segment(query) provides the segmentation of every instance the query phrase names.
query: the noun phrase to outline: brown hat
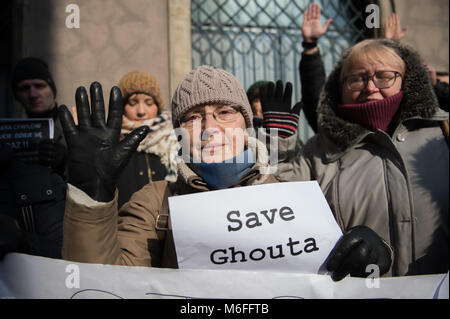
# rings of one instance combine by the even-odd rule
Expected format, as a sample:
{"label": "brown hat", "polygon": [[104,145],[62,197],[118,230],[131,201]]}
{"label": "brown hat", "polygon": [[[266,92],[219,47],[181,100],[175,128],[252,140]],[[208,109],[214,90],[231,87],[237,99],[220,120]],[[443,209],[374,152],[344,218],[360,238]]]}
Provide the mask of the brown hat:
{"label": "brown hat", "polygon": [[187,74],[178,86],[172,99],[172,119],[174,127],[179,127],[178,120],[188,111],[196,106],[204,104],[215,104],[219,103],[229,105],[238,105],[246,121],[247,128],[253,127],[252,121],[253,115],[246,93],[239,81],[231,74],[223,70],[209,66],[204,65],[196,68]]}
{"label": "brown hat", "polygon": [[164,104],[159,84],[153,76],[145,72],[141,71],[132,71],[123,76],[119,81],[118,85],[122,93],[122,96],[125,103],[132,94],[138,93],[142,93],[147,94],[153,97],[160,113],[164,108]]}

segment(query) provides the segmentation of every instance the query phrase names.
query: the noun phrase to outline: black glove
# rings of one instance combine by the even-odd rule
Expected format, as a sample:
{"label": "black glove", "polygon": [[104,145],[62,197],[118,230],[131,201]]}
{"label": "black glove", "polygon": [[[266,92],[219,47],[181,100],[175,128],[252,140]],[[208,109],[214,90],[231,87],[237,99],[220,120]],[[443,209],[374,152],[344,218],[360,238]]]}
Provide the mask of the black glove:
{"label": "black glove", "polygon": [[39,143],[39,161],[41,165],[48,166],[54,169],[59,169],[65,165],[67,153],[65,148],[63,144],[57,142],[53,139],[45,139]]}
{"label": "black glove", "polygon": [[134,152],[150,130],[148,126],[143,126],[136,129],[119,142],[123,111],[123,105],[121,92],[119,88],[115,86],[110,90],[109,111],[107,123],[105,123],[105,111],[101,84],[95,81],[90,87],[92,115],[90,110],[87,92],[84,87],[79,87],[75,94],[78,120],[78,127],[74,122],[70,112],[64,104],[59,110],[64,133],[68,147],[68,182],[82,190],[95,200],[102,202],[107,202],[113,199],[118,177]]}
{"label": "black glove", "polygon": [[299,114],[302,107],[302,102],[297,103],[291,110],[292,90],[292,84],[288,81],[283,94],[283,84],[281,80],[276,81],[276,89],[273,82],[269,82],[268,84],[260,88],[260,97],[264,119],[264,127],[267,129],[273,128],[278,129],[278,136],[285,138],[295,134],[298,126]]}
{"label": "black glove", "polygon": [[355,277],[367,277],[366,266],[370,264],[374,264],[378,265],[380,272],[380,276],[387,272],[390,268],[391,264],[391,251],[387,244],[372,230],[365,226],[356,226],[343,235],[329,255],[326,262],[326,266],[327,270],[332,272],[332,280],[339,281],[349,274]]}
{"label": "black glove", "polygon": [[16,220],[9,216],[0,213],[0,260],[3,259],[4,255],[11,252],[24,252],[26,245],[25,237],[23,232],[20,228]]}

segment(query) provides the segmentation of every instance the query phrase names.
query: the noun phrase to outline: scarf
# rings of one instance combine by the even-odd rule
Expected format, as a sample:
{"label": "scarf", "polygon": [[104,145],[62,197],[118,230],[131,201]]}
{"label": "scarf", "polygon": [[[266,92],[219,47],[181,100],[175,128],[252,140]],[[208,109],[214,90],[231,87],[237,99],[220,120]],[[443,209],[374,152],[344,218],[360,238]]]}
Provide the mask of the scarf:
{"label": "scarf", "polygon": [[138,152],[150,153],[156,155],[161,159],[161,163],[165,166],[168,172],[164,180],[171,182],[175,182],[177,178],[177,168],[179,160],[178,153],[180,146],[174,133],[169,111],[164,111],[155,118],[142,121],[132,121],[123,116],[121,135],[121,139],[138,127],[146,125],[151,129],[149,133],[139,145],[137,149]]}
{"label": "scarf", "polygon": [[374,131],[378,129],[386,132],[401,103],[403,96],[403,90],[398,93],[385,99],[358,104],[339,104],[337,111],[341,117],[355,123],[360,124]]}
{"label": "scarf", "polygon": [[207,163],[203,162],[199,163],[187,163],[188,167],[190,168],[208,184],[217,189],[225,189],[237,185],[240,180],[251,170],[255,163],[255,155],[252,149],[249,148],[232,159],[216,163]]}

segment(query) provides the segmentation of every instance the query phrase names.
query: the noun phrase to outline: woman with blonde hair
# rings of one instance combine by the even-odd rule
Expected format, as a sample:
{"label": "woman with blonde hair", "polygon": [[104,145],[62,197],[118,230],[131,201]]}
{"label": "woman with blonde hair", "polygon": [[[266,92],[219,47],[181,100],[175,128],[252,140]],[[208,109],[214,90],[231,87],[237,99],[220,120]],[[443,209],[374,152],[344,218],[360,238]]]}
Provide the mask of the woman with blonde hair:
{"label": "woman with blonde hair", "polygon": [[322,92],[318,110],[318,133],[302,147],[295,136],[280,140],[280,151],[289,155],[296,152],[287,152],[296,146],[301,150],[278,165],[277,179],[282,181],[305,180],[317,180],[320,185],[338,223],[345,234],[332,252],[326,266],[333,273],[333,278],[339,280],[347,275],[367,277],[366,265],[377,264],[381,274],[396,276],[444,273],[448,272],[449,214],[449,149],[441,125],[447,119],[449,114],[440,110],[426,69],[415,51],[392,40],[363,40],[347,51],[329,76]]}

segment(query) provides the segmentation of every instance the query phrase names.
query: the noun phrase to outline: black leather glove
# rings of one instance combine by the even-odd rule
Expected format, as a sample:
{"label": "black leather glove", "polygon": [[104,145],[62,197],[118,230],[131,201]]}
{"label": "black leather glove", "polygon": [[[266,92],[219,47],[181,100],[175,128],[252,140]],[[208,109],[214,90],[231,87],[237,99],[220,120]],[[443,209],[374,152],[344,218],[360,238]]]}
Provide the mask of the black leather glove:
{"label": "black leather glove", "polygon": [[299,115],[302,106],[302,102],[296,103],[291,110],[292,90],[292,84],[288,81],[283,94],[283,81],[278,80],[275,87],[274,83],[270,81],[267,85],[260,87],[260,97],[264,119],[264,127],[267,129],[273,128],[278,129],[278,135],[284,138],[288,137],[296,133],[298,125]]}
{"label": "black leather glove", "polygon": [[3,259],[4,255],[11,252],[24,252],[26,245],[25,237],[23,232],[20,228],[16,220],[9,216],[0,213],[0,260]]}
{"label": "black leather glove", "polygon": [[59,110],[61,122],[68,147],[68,182],[82,190],[95,200],[102,202],[107,202],[113,199],[118,177],[134,152],[150,130],[148,126],[143,126],[136,129],[119,142],[123,111],[123,105],[121,92],[119,88],[115,86],[110,90],[109,111],[107,123],[105,123],[105,111],[101,83],[95,82],[90,85],[90,90],[92,114],[91,115],[87,93],[84,87],[79,87],[76,92],[76,104],[78,120],[78,127],[74,122],[70,112],[64,104]]}
{"label": "black leather glove", "polygon": [[48,166],[54,169],[59,169],[64,166],[66,160],[67,152],[63,144],[57,142],[53,139],[45,139],[39,143],[39,161],[41,165]]}
{"label": "black leather glove", "polygon": [[387,244],[372,230],[365,226],[356,226],[343,235],[329,255],[326,262],[326,266],[327,270],[332,272],[332,280],[339,281],[349,274],[354,277],[367,277],[366,266],[370,264],[374,264],[378,265],[380,272],[380,276],[387,272],[390,268],[391,264],[391,251]]}

